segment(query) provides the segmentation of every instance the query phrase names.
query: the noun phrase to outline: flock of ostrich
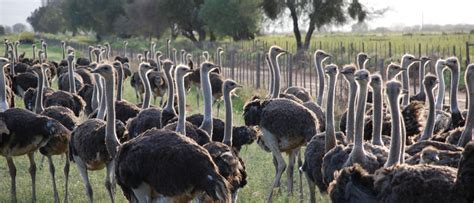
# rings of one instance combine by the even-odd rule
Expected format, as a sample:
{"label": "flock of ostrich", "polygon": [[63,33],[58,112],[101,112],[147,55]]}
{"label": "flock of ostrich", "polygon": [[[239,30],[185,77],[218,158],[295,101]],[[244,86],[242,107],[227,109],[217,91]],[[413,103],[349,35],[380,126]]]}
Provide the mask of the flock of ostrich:
{"label": "flock of ostrich", "polygon": [[[62,60],[58,62],[48,59],[47,43],[42,41],[39,50],[33,45],[32,58],[18,53],[19,42],[5,41],[5,57],[0,57],[0,152],[6,159],[11,180],[10,201],[16,202],[16,168],[12,157],[27,155],[30,163],[32,201],[36,200],[36,166],[34,153],[38,151],[48,160],[54,194],[54,202],[60,202],[55,175],[54,155],[66,155],[64,171],[65,177],[63,201],[68,202],[68,182],[70,162],[74,162],[84,183],[89,202],[93,202],[93,192],[88,175],[88,171],[106,170],[105,187],[113,203],[117,183],[129,202],[237,202],[239,190],[247,184],[248,179],[244,160],[238,155],[242,147],[256,142],[264,150],[272,154],[275,171],[275,177],[265,201],[272,202],[274,190],[280,186],[282,174],[286,171],[286,187],[289,194],[293,193],[295,163],[298,163],[300,199],[304,202],[302,176],[306,177],[309,188],[309,196],[306,201],[316,202],[316,186],[321,194],[327,194],[333,202],[474,202],[474,63],[466,67],[464,79],[468,97],[468,108],[462,111],[458,106],[457,93],[461,75],[460,62],[456,57],[436,60],[436,75],[424,72],[432,60],[427,57],[417,58],[409,54],[402,55],[400,64],[390,63],[384,73],[370,73],[365,66],[371,57],[364,53],[358,53],[355,63],[339,67],[334,64],[324,64],[331,55],[319,49],[313,55],[319,85],[315,102],[305,88],[294,86],[281,91],[278,57],[288,52],[277,46],[272,46],[264,57],[271,76],[268,95],[251,97],[243,107],[244,126],[233,126],[232,92],[242,86],[222,75],[222,48],[218,48],[213,63],[207,50],[201,53],[203,64],[194,64],[192,55],[184,50],[179,53],[168,40],[166,54],[155,50],[155,43],[138,58],[140,63],[134,72],[127,56],[110,57],[111,49],[109,44],[89,46],[88,57],[76,58],[74,49],[62,41]],[[203,98],[204,114],[186,115],[186,94],[193,85],[198,90],[197,103]],[[335,107],[336,83],[341,74],[348,85],[348,105]],[[419,68],[420,90],[411,93],[409,70],[416,62]],[[124,86],[128,77],[140,104],[134,104],[122,98]],[[213,103],[222,98],[224,102],[225,120],[213,118]],[[445,105],[445,69],[451,72],[449,105]],[[334,108],[345,109],[336,132]],[[25,108],[15,107],[14,98],[23,98]],[[161,99],[158,106],[152,104],[152,97]],[[59,84],[57,90],[51,87],[54,80]],[[284,160],[283,153],[288,154],[288,161]]]}

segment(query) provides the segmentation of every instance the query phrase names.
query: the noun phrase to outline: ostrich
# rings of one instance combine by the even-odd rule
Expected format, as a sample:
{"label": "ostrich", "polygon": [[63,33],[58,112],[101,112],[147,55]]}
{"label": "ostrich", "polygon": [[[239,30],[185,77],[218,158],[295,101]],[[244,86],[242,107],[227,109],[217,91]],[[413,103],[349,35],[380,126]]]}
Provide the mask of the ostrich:
{"label": "ostrich", "polygon": [[[84,82],[82,77],[81,76],[81,75],[75,73],[73,65],[74,57],[73,53],[72,53],[67,56],[67,68],[68,72],[64,74],[61,74],[58,79],[58,88],[59,90],[68,91],[74,94],[84,86]],[[74,81],[74,83],[70,83],[70,81]]]}
{"label": "ostrich", "polygon": [[382,90],[382,83],[383,83],[381,75],[377,74],[373,74],[375,75],[371,75],[371,79],[369,85],[371,86],[373,94],[372,93],[373,107],[372,120],[373,126],[372,133],[373,131],[372,141],[372,145],[378,145],[384,147],[384,142],[382,139],[382,121],[383,111]]}
{"label": "ostrich", "polygon": [[415,56],[408,54],[404,54],[401,59],[401,63],[402,67],[406,69],[406,71],[403,71],[402,74],[402,80],[403,90],[409,93],[407,95],[406,93],[403,97],[402,102],[402,107],[408,106],[409,102],[410,93],[408,71],[409,67],[410,67],[416,62],[421,60],[414,57]]}
{"label": "ostrich", "polygon": [[332,181],[334,172],[344,167],[350,166],[356,163],[360,164],[370,172],[373,172],[382,166],[385,161],[387,153],[386,149],[382,147],[363,142],[365,114],[367,97],[368,85],[371,79],[367,70],[362,69],[355,72],[354,76],[358,87],[358,97],[355,120],[354,144],[348,145],[349,146],[338,145],[325,154],[323,158],[322,168],[322,172],[325,183],[328,184]]}
{"label": "ostrich", "polygon": [[424,85],[422,85],[422,82],[425,76],[425,72],[431,61],[431,60],[429,57],[423,56],[420,58],[420,62],[418,66],[419,68],[419,78],[420,84],[418,93],[410,98],[410,100],[413,100],[425,102],[426,98],[426,93],[424,87]]}
{"label": "ostrich", "polygon": [[[269,149],[276,160],[277,164],[277,172],[274,181],[267,198],[267,201],[272,201],[273,189],[278,186],[282,175],[286,167],[286,164],[280,152],[285,152],[289,153],[289,161],[290,165],[287,172],[288,184],[289,191],[292,191],[293,169],[296,156],[300,148],[316,134],[317,123],[314,114],[302,105],[287,99],[272,99],[262,100],[257,98],[248,102],[244,107],[244,115],[245,124],[251,126],[259,125],[263,133],[257,143],[265,149]],[[270,49],[278,53],[277,56],[287,52],[278,47],[274,46]],[[273,96],[279,96],[279,89],[275,86]],[[278,87],[279,79],[278,74],[275,74],[275,83]]]}
{"label": "ostrich", "polygon": [[367,63],[370,59],[370,58],[366,53],[362,52],[361,52],[357,54],[356,59],[356,64],[358,69],[366,69],[366,65]]}
{"label": "ostrich", "polygon": [[322,50],[316,50],[314,54],[314,58],[316,71],[318,75],[319,84],[318,87],[319,88],[317,92],[317,101],[316,103],[320,106],[322,106],[322,103],[324,91],[324,80],[323,65],[322,63],[327,59],[333,57],[329,54],[328,54]]}
{"label": "ostrich", "polygon": [[8,59],[1,57],[0,58],[0,106],[0,112],[2,112],[6,111],[9,107],[13,107],[14,105],[14,95],[13,95],[11,90],[10,89],[6,84],[5,77],[5,73],[4,68],[9,61]]}
{"label": "ostrich", "polygon": [[[322,180],[321,167],[322,161],[324,154],[334,147],[336,144],[336,134],[334,126],[334,107],[335,87],[337,79],[338,72],[338,68],[335,64],[330,64],[325,67],[325,71],[329,78],[328,85],[329,86],[328,91],[326,115],[326,132],[315,135],[308,144],[305,153],[305,160],[302,169],[305,173],[308,183],[310,194],[310,202],[316,202],[315,195],[315,186],[317,185],[319,190],[322,192],[326,192],[326,186]],[[340,131],[336,133],[341,134]]]}
{"label": "ostrich", "polygon": [[[346,65],[341,72],[345,79],[348,83],[349,87],[348,100],[348,109],[345,114],[341,117],[340,124],[340,130],[344,132],[345,130],[346,134],[347,139],[348,137],[348,142],[353,142],[354,138],[354,125],[355,106],[355,102],[357,91],[357,85],[354,78],[354,74],[357,68],[353,65]],[[351,124],[347,126],[346,127],[347,124]]]}
{"label": "ostrich", "polygon": [[126,123],[128,119],[135,117],[139,113],[141,109],[134,104],[131,103],[125,100],[122,100],[123,86],[123,76],[124,78],[123,67],[121,63],[122,62],[117,61],[113,62],[113,66],[116,70],[118,79],[117,81],[118,89],[117,87],[116,99],[115,103],[117,112],[116,113],[116,118],[121,121],[121,122]]}
{"label": "ostrich", "polygon": [[132,138],[136,137],[140,134],[149,129],[155,127],[159,129],[162,127],[161,122],[161,116],[162,112],[161,108],[150,107],[151,94],[151,89],[149,80],[147,74],[151,71],[152,67],[146,63],[141,63],[139,66],[139,70],[140,78],[145,88],[145,98],[140,111],[137,116],[127,121],[127,128],[129,132],[129,137]]}
{"label": "ostrich", "polygon": [[[56,185],[55,172],[55,168],[52,159],[52,155],[59,155],[64,154],[68,155],[68,145],[70,138],[70,133],[78,123],[78,119],[70,109],[60,106],[52,106],[45,109],[43,106],[43,89],[44,71],[49,65],[45,64],[33,66],[33,70],[38,76],[38,89],[37,91],[39,96],[36,97],[35,106],[35,113],[42,115],[47,116],[54,119],[58,121],[69,130],[66,133],[53,137],[49,140],[47,144],[39,149],[40,153],[44,155],[48,158],[51,176],[53,185],[54,197],[54,202],[59,202],[59,197]],[[69,166],[69,159],[67,159],[64,167],[65,179],[65,194],[64,201],[67,201],[68,197],[68,188]]]}
{"label": "ostrich", "polygon": [[174,90],[173,83],[174,85],[173,79],[171,75],[171,70],[174,64],[171,60],[166,59],[163,63],[163,68],[165,75],[166,83],[169,84],[167,88],[167,101],[165,106],[162,111],[162,115],[161,120],[162,126],[167,123],[168,123],[168,121],[176,117],[177,116],[176,112],[174,108]]}
{"label": "ostrich", "polygon": [[450,114],[451,114],[450,118],[448,122],[448,126],[449,127],[444,130],[445,132],[449,131],[458,127],[464,126],[465,121],[459,109],[458,104],[457,98],[459,79],[460,81],[460,65],[459,60],[455,57],[450,57],[445,60],[445,64],[451,71],[451,75],[450,96]]}
{"label": "ostrich", "polygon": [[236,87],[242,87],[235,82],[231,80],[226,80],[223,87],[225,108],[226,113],[225,132],[223,143],[219,142],[212,142],[204,146],[209,152],[214,161],[218,167],[220,174],[226,178],[229,182],[231,187],[230,189],[232,196],[232,202],[237,202],[238,193],[239,189],[244,187],[247,182],[246,177],[247,177],[244,164],[241,158],[237,154],[234,148],[232,148],[232,108],[231,93]]}
{"label": "ostrich", "polygon": [[[190,139],[185,137],[178,133],[167,130],[152,129],[147,131],[140,136],[127,142],[123,145],[119,143],[114,123],[115,106],[113,94],[115,84],[114,79],[114,69],[111,65],[105,64],[98,67],[94,72],[102,75],[106,79],[107,109],[108,118],[106,126],[105,141],[106,145],[111,157],[115,159],[115,174],[118,182],[128,200],[134,202],[149,202],[155,199],[163,201],[190,201],[202,192],[207,193],[213,200],[222,200],[227,201],[229,197],[228,184],[222,176],[218,174],[218,170],[207,151]],[[190,168],[193,168],[192,178],[182,178],[184,174],[188,174]],[[113,174],[108,171],[107,176],[112,178]],[[172,166],[165,166],[172,163]],[[191,186],[192,191],[188,191]]]}
{"label": "ostrich", "polygon": [[464,147],[469,141],[473,139],[472,136],[474,125],[474,78],[473,80],[474,74],[474,64],[469,64],[466,70],[465,79],[467,86],[466,86],[468,94],[468,102],[469,106],[468,109],[468,113],[466,121],[466,125],[460,139],[459,138],[458,146]]}

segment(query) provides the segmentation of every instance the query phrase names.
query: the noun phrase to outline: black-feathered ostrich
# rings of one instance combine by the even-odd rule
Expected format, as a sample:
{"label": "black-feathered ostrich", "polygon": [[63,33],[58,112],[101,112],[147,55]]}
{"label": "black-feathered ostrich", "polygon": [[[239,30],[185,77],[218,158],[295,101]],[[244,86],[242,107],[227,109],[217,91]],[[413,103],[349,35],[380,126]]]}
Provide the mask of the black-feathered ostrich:
{"label": "black-feathered ostrich", "polygon": [[[279,185],[280,179],[282,174],[286,168],[286,164],[280,152],[285,152],[290,154],[290,164],[288,172],[288,188],[291,192],[292,186],[293,167],[297,153],[302,146],[316,134],[317,123],[314,114],[302,105],[287,99],[269,99],[265,100],[259,99],[254,99],[245,105],[243,114],[246,125],[254,126],[259,125],[264,135],[259,138],[258,143],[265,148],[271,151],[277,162],[277,173],[274,181],[268,196],[267,201],[272,201],[273,189]],[[282,49],[275,46],[273,50],[281,54],[287,52]],[[274,91],[279,93],[279,88],[275,88]],[[279,83],[279,79],[275,79],[275,84]]]}
{"label": "black-feathered ostrich", "polygon": [[[227,201],[230,197],[227,181],[222,176],[218,174],[218,170],[207,151],[188,138],[178,133],[168,130],[151,129],[147,131],[140,136],[122,145],[119,142],[115,130],[114,122],[115,106],[113,94],[115,85],[114,78],[114,69],[111,65],[105,64],[98,67],[94,72],[101,74],[106,79],[106,86],[107,102],[108,106],[107,111],[108,116],[105,140],[108,150],[115,159],[115,173],[117,180],[129,202],[148,202],[156,200],[165,201],[189,201],[193,199],[197,196],[205,193],[215,200]],[[183,176],[183,174],[189,174],[189,177]],[[190,167],[194,170],[189,171]]]}
{"label": "black-feathered ostrich", "polygon": [[[72,52],[70,55],[69,53],[66,59],[67,61],[67,73],[61,74],[58,79],[58,89],[61,90],[76,94],[78,90],[80,90],[84,85],[83,77],[75,72],[74,67],[73,60],[74,62],[74,56]],[[70,81],[74,81],[75,82],[70,84]]]}

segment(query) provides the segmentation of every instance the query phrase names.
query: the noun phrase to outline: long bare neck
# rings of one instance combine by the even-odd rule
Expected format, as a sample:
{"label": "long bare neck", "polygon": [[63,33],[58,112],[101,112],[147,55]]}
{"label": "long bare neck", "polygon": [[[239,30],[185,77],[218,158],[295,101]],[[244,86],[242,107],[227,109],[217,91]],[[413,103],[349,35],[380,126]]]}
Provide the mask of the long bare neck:
{"label": "long bare neck", "polygon": [[94,84],[93,91],[91,101],[91,106],[93,111],[97,109],[99,105],[99,100],[100,96],[99,91],[99,86],[98,86],[100,78],[99,76],[100,75],[94,74],[95,86]]}
{"label": "long bare neck", "polygon": [[425,91],[424,85],[422,83],[423,80],[425,75],[425,69],[428,64],[429,63],[422,64],[422,62],[420,62],[419,65],[419,76],[418,74],[419,80],[419,95],[420,95],[424,98],[426,94]]}
{"label": "long bare neck", "polygon": [[211,85],[209,77],[209,72],[206,72],[201,69],[200,74],[201,83],[201,87],[203,92],[204,102],[204,114],[202,123],[200,127],[202,129],[208,133],[211,137],[212,139],[213,122],[212,117],[212,92]]}
{"label": "long bare neck", "polygon": [[430,139],[433,134],[435,121],[435,103],[434,99],[433,90],[432,89],[428,89],[425,85],[426,93],[428,100],[429,110],[428,115],[423,132],[422,136],[421,136],[420,140],[426,140]]}
{"label": "long bare neck", "polygon": [[272,94],[272,98],[279,98],[280,90],[280,84],[281,86],[280,79],[280,70],[278,61],[278,57],[276,54],[275,56],[271,56],[271,61],[273,72],[274,79],[273,81],[274,85]]}
{"label": "long bare neck", "polygon": [[269,91],[269,95],[271,96],[273,95],[274,87],[274,71],[270,60],[268,59],[266,59],[267,64],[269,69],[270,75],[270,80]]}
{"label": "long bare neck", "polygon": [[5,80],[4,65],[6,64],[0,64],[1,68],[0,66],[0,112],[2,112],[8,109],[8,105],[6,97],[6,85]]}
{"label": "long bare neck", "polygon": [[43,46],[44,53],[45,59],[48,59],[47,51],[47,47],[45,46]]}
{"label": "long bare neck", "polygon": [[400,114],[400,110],[399,106],[398,95],[390,95],[389,98],[389,104],[392,118],[391,119],[392,126],[391,130],[392,140],[391,140],[388,158],[385,164],[385,168],[396,164],[399,163],[401,155],[401,137]]}
{"label": "long bare neck", "polygon": [[69,91],[74,94],[77,92],[76,89],[74,77],[74,72],[73,68],[72,61],[69,61],[68,59],[68,71],[69,87]]}
{"label": "long bare neck", "polygon": [[445,88],[444,71],[444,67],[439,65],[437,65],[436,70],[436,74],[439,81],[438,88],[438,93],[436,101],[436,110],[442,110],[443,100],[444,100]]}
{"label": "long bare neck", "polygon": [[232,109],[232,102],[230,94],[230,90],[229,90],[225,88],[224,90],[224,94],[225,112],[225,125],[224,132],[223,143],[229,146],[232,146],[232,136],[233,138],[232,129],[232,118],[233,114]]}
{"label": "long bare neck", "polygon": [[399,120],[400,124],[401,128],[400,127],[401,135],[401,146],[400,155],[399,159],[401,165],[402,164],[405,162],[404,156],[405,152],[406,140],[406,131],[405,122],[402,116]]}
{"label": "long bare neck", "polygon": [[168,91],[167,92],[168,96],[166,105],[164,109],[165,110],[174,114],[176,114],[174,107],[174,84],[173,79],[171,75],[170,70],[166,70],[166,67],[165,69],[165,77],[167,81],[168,86],[167,87]]}
{"label": "long bare neck", "polygon": [[409,102],[410,91],[409,84],[409,78],[408,71],[409,73],[408,66],[403,60],[402,63],[405,69],[406,67],[406,71],[403,71],[402,74],[402,87],[407,93],[408,94],[404,94],[402,100],[402,106],[407,106]]}
{"label": "long bare neck", "polygon": [[93,61],[92,56],[92,51],[91,49],[88,53],[89,61],[92,62]]}
{"label": "long bare neck", "polygon": [[44,111],[43,102],[43,97],[44,81],[43,83],[44,78],[44,74],[42,68],[38,76],[37,87],[37,92],[35,102],[35,113],[38,114],[39,114]]}
{"label": "long bare neck", "polygon": [[110,80],[106,80],[106,89],[105,94],[106,92],[107,108],[106,130],[106,134],[105,139],[107,149],[112,158],[114,158],[120,145],[116,135],[115,122],[115,112],[114,91],[115,82],[114,79],[113,75]]}
{"label": "long bare neck", "polygon": [[186,102],[185,93],[184,80],[184,76],[176,74],[175,73],[177,92],[178,90],[178,104],[179,112],[178,119],[178,123],[176,127],[176,132],[178,132],[184,135],[186,134],[185,121],[186,123],[186,112],[185,108]]}
{"label": "long bare neck", "polygon": [[355,114],[355,103],[357,91],[357,85],[353,78],[352,78],[350,79],[349,80],[349,99],[348,103],[349,103],[346,121],[346,131],[349,142],[353,142],[354,140],[355,122],[354,124]]}
{"label": "long bare neck", "polygon": [[354,145],[353,149],[351,153],[351,156],[353,163],[362,163],[365,157],[365,152],[363,146],[364,124],[365,111],[366,107],[367,93],[367,84],[363,83],[359,83],[358,88],[359,86],[359,91],[358,98],[356,115],[357,117],[355,123],[355,130]]}
{"label": "long bare neck", "polygon": [[33,52],[32,55],[32,59],[35,60],[36,58],[36,49],[35,51],[36,47],[34,45],[32,48]]}
{"label": "long bare neck", "polygon": [[17,61],[19,61],[18,48],[18,44],[15,44],[15,56]]}
{"label": "long bare neck", "polygon": [[116,97],[117,101],[121,101],[122,99],[123,83],[124,74],[123,73],[123,69],[124,68],[120,67],[118,69],[118,79],[117,96],[116,94],[117,98]]}
{"label": "long bare neck", "polygon": [[144,85],[145,89],[145,97],[142,105],[142,109],[146,109],[149,108],[151,99],[151,88],[149,80],[147,75],[145,71],[143,70],[139,70],[139,75],[143,85]]}
{"label": "long bare neck", "polygon": [[472,138],[473,131],[474,125],[474,88],[473,81],[468,81],[468,79],[466,79],[466,85],[468,93],[468,115],[467,115],[465,128],[458,143],[458,146],[464,147]]}
{"label": "long bare neck", "polygon": [[329,85],[327,102],[326,119],[326,124],[325,145],[325,151],[328,152],[328,151],[336,146],[336,140],[334,126],[334,92],[335,94],[336,77],[338,76],[330,74],[332,75],[329,75]]}
{"label": "long bare neck", "polygon": [[65,51],[66,53],[65,48],[66,48],[65,45],[66,44],[62,44],[61,48],[62,50],[62,59],[65,59],[66,57]]}
{"label": "long bare neck", "polygon": [[322,104],[324,92],[324,82],[325,78],[322,66],[322,60],[318,58],[316,58],[316,70],[318,74],[319,84],[318,88],[318,92],[317,101],[316,101],[319,106],[323,105]]}
{"label": "long bare neck", "polygon": [[458,91],[458,86],[460,78],[460,70],[459,63],[456,63],[456,66],[451,68],[452,73],[451,76],[450,96],[450,109],[451,113],[460,113],[460,111],[458,107],[457,95]]}
{"label": "long bare neck", "polygon": [[106,103],[106,97],[104,85],[105,81],[102,77],[100,80],[101,80],[99,88],[100,90],[99,95],[100,93],[100,102],[99,109],[97,114],[97,118],[103,120],[105,120],[107,106]]}
{"label": "long bare neck", "polygon": [[[15,69],[14,69],[16,62],[16,58],[12,52],[12,58],[11,62],[12,60],[11,64],[10,73],[13,77],[15,74]],[[41,64],[41,61],[40,62]]]}
{"label": "long bare neck", "polygon": [[379,86],[374,87],[373,85],[373,105],[374,105],[373,109],[373,113],[372,117],[373,121],[373,129],[372,144],[375,145],[384,146],[384,144],[382,140],[382,107],[383,109],[382,104],[383,103],[382,98],[382,88]]}

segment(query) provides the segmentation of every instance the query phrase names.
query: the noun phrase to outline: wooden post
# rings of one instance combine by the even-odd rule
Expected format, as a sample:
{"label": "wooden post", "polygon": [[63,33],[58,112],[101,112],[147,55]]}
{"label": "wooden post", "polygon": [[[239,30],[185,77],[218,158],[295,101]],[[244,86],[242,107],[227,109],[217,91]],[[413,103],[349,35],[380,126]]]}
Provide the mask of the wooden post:
{"label": "wooden post", "polygon": [[469,51],[470,46],[469,42],[466,42],[466,67],[469,65],[470,61],[470,49]]}
{"label": "wooden post", "polygon": [[231,77],[234,81],[235,79],[235,54],[233,51],[231,54],[231,62],[230,66],[231,70]]}
{"label": "wooden post", "polygon": [[392,58],[392,45],[390,41],[389,43],[389,47],[388,48],[389,52],[388,56],[390,57],[388,58]]}
{"label": "wooden post", "polygon": [[287,63],[288,79],[287,87],[291,87],[292,85],[292,62],[291,58],[292,60],[292,56],[293,55],[289,54],[287,56],[288,63]]}

